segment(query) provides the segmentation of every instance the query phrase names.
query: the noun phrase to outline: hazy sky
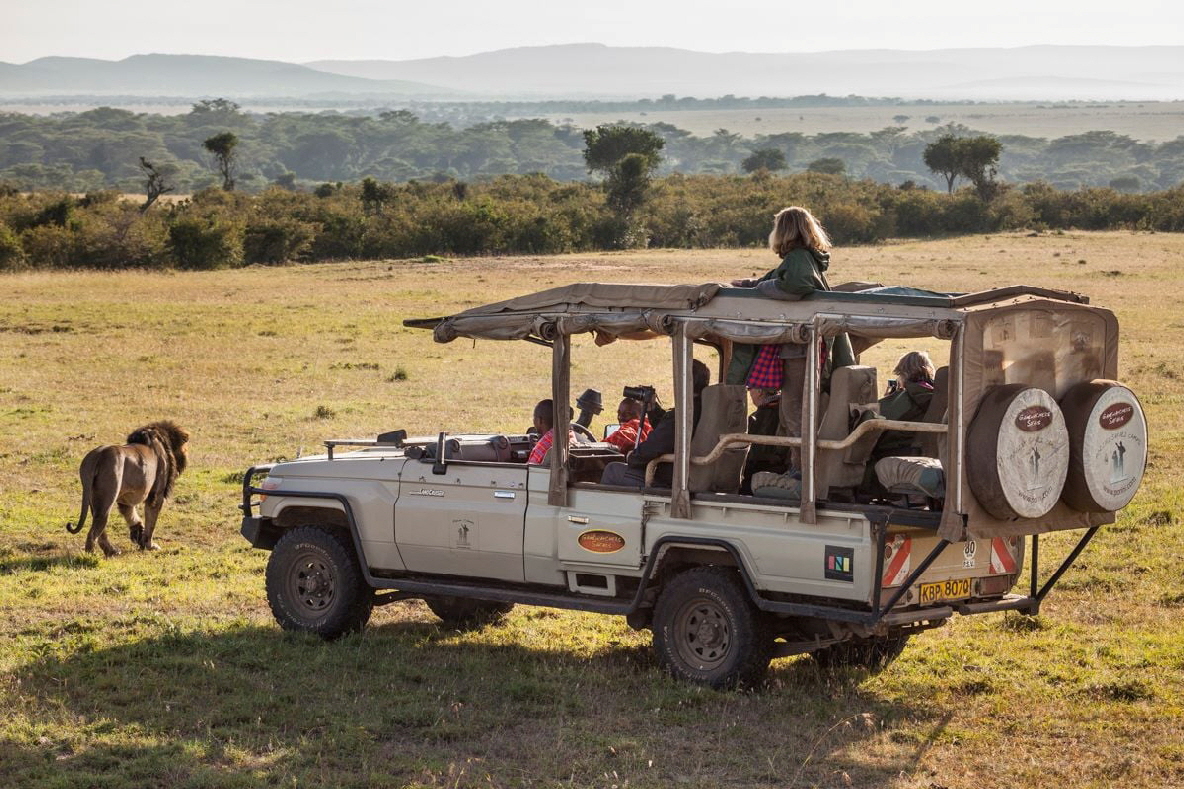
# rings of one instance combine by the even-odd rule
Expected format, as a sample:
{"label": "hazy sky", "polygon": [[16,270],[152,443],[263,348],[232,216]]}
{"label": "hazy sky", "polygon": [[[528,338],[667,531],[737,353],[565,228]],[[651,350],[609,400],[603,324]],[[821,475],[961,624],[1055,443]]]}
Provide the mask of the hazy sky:
{"label": "hazy sky", "polygon": [[876,48],[917,50],[956,47],[1008,47],[1043,44],[1184,45],[1184,4],[1177,0],[1074,0],[997,0],[970,4],[947,0],[759,0],[633,0],[206,0],[182,3],[175,0],[0,0],[0,62],[19,63],[50,55],[119,59],[140,53],[207,54],[303,62],[320,59],[403,59],[467,54],[519,46],[595,42],[618,46],[666,46],[703,51],[794,52]]}

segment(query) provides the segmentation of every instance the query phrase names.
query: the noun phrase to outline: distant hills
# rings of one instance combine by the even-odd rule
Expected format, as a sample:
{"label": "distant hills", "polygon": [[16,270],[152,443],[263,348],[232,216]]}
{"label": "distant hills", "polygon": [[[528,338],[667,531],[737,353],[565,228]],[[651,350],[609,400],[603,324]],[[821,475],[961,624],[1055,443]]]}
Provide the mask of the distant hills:
{"label": "distant hills", "polygon": [[277,61],[212,56],[150,54],[133,56],[119,61],[62,57],[46,57],[21,65],[0,63],[0,96],[73,95],[86,94],[109,95],[198,96],[246,97],[251,96],[288,97],[347,94],[375,94],[416,97],[453,97],[457,93],[451,89],[393,78],[363,78],[318,70],[307,66]]}
{"label": "distant hills", "polygon": [[1184,100],[1184,47],[1042,46],[918,51],[857,50],[810,53],[707,53],[660,47],[609,47],[595,43],[507,49],[468,56],[409,60],[321,61],[299,64],[254,59],[189,55],[138,55],[117,61],[61,57],[42,58],[22,65],[0,63],[0,97],[74,95],[208,97],[365,97],[372,101],[400,98],[452,100],[617,99],[655,98],[668,94],[706,98],[728,95],[782,97],[818,94],[946,100]]}
{"label": "distant hills", "polygon": [[399,61],[318,61],[305,64],[319,70],[367,78],[421,81],[471,92],[514,97],[655,97],[670,93],[700,97],[737,96],[794,96],[812,94],[883,96],[910,98],[1003,100],[1161,100],[1184,99],[1184,47],[1035,46],[1016,48],[947,49],[926,51],[866,50],[776,54],[734,53],[715,54],[665,48],[573,44],[509,49],[468,56]]}

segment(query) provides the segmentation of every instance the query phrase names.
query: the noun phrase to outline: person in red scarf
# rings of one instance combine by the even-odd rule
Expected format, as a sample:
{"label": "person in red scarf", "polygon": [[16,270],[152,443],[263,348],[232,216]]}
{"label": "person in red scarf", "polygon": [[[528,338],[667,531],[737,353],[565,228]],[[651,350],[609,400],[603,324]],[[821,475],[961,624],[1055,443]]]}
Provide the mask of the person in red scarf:
{"label": "person in red scarf", "polygon": [[[651,430],[650,420],[641,418],[644,407],[640,401],[630,398],[624,398],[618,406],[617,413],[619,428],[604,439],[625,454],[633,450],[636,445],[647,438]],[[640,430],[640,438],[637,436]]]}
{"label": "person in red scarf", "polygon": [[[541,465],[545,463],[554,441],[554,405],[552,399],[546,399],[538,402],[533,413],[533,428],[541,436],[534,446],[528,459],[528,464]],[[568,441],[570,446],[575,440],[574,433],[569,430]]]}

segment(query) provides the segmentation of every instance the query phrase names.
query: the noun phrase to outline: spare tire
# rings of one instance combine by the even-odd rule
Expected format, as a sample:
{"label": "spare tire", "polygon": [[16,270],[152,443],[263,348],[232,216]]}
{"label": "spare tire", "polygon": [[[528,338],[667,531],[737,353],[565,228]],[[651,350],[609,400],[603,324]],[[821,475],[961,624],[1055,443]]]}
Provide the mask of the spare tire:
{"label": "spare tire", "polygon": [[1120,509],[1130,502],[1140,486],[1147,462],[1147,424],[1141,405],[1132,391],[1116,381],[1096,379],[1072,386],[1062,398],[1060,403],[1069,433],[1069,468],[1062,498],[1069,507],[1083,512],[1108,512]]}
{"label": "spare tire", "polygon": [[967,475],[972,492],[987,512],[999,519],[1037,518],[1047,514],[1058,501],[1067,476],[1069,459],[1068,436],[1064,417],[1057,403],[1047,391],[1022,384],[1009,384],[988,388],[967,431],[966,455]]}

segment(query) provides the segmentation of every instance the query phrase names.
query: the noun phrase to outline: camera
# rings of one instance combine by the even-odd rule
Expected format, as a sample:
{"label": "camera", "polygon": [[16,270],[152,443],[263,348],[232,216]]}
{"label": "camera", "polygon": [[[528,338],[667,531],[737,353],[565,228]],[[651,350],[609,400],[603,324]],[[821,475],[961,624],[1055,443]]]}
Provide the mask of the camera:
{"label": "camera", "polygon": [[655,395],[655,389],[651,386],[639,385],[637,386],[625,386],[623,390],[623,397],[634,399],[644,402],[648,402],[652,401]]}

